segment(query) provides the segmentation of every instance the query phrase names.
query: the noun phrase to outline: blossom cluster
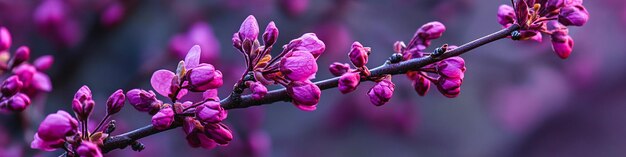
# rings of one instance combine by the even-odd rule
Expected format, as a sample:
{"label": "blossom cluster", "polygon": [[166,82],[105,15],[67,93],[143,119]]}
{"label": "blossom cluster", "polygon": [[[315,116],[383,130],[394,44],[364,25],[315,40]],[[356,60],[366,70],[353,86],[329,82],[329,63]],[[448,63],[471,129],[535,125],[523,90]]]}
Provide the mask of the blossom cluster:
{"label": "blossom cluster", "polygon": [[12,44],[12,38],[8,29],[4,27],[0,27],[0,74],[5,74],[10,75],[1,83],[0,88],[0,112],[9,112],[11,111],[20,112],[27,108],[31,103],[31,98],[42,92],[50,92],[52,89],[50,78],[43,72],[49,69],[52,65],[54,60],[53,57],[48,55],[37,58],[32,64],[28,62],[30,59],[30,48],[26,46],[21,46],[17,48],[12,57],[9,51]]}
{"label": "blossom cluster", "polygon": [[[325,49],[325,44],[313,33],[307,33],[283,46],[283,51],[273,59],[270,53],[277,40],[279,32],[274,22],[270,22],[267,26],[262,36],[264,46],[260,44],[258,39],[259,31],[259,27],[255,17],[250,15],[243,22],[238,32],[234,33],[232,38],[233,46],[243,54],[246,61],[247,71],[242,78],[243,84],[250,89],[255,99],[262,99],[267,92],[266,85],[279,84],[287,88],[287,92],[292,99],[292,103],[298,108],[302,110],[309,111],[315,110],[320,98],[321,90],[314,84],[310,80],[314,78],[318,68],[316,61]],[[251,75],[253,77],[245,77]]]}
{"label": "blossom cluster", "polygon": [[509,27],[515,23],[521,27],[519,32],[512,34],[512,38],[516,40],[522,40],[531,39],[540,42],[542,41],[542,34],[550,35],[553,49],[556,54],[561,58],[564,59],[568,58],[572,51],[574,44],[572,37],[568,35],[568,28],[565,26],[582,26],[587,23],[589,17],[589,13],[583,5],[583,0],[517,0],[512,6],[506,5],[501,5],[498,10],[498,22],[505,27]]}

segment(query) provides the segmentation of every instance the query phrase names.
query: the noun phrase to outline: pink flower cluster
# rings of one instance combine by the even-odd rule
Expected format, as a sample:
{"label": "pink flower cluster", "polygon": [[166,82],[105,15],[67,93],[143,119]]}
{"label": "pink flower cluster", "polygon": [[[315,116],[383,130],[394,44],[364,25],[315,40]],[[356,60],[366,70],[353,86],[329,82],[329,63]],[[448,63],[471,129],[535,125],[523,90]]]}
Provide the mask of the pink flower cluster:
{"label": "pink flower cluster", "polygon": [[550,35],[553,49],[558,56],[563,59],[568,58],[572,51],[574,43],[573,39],[568,34],[568,28],[565,26],[582,26],[587,23],[589,17],[589,13],[583,5],[583,0],[517,0],[513,7],[506,5],[500,5],[498,12],[498,22],[505,27],[509,27],[514,24],[518,24],[521,28],[516,34],[512,35],[512,39],[521,40],[532,39],[541,42],[542,40],[542,33],[545,34]]}
{"label": "pink flower cluster", "polygon": [[246,61],[247,71],[253,75],[253,79],[249,80],[244,80],[247,74],[244,74],[243,80],[245,85],[250,89],[255,99],[261,99],[267,92],[266,85],[277,84],[285,86],[289,95],[292,99],[293,104],[301,110],[310,111],[315,110],[320,98],[321,92],[319,88],[309,80],[314,78],[318,68],[316,60],[325,51],[325,44],[312,33],[307,33],[283,46],[283,51],[273,59],[270,53],[277,40],[279,32],[274,22],[270,22],[263,33],[262,37],[264,45],[260,45],[258,38],[259,32],[259,26],[254,16],[250,15],[243,22],[238,32],[234,33],[232,40],[234,47],[243,54]]}
{"label": "pink flower cluster", "polygon": [[11,58],[9,50],[12,44],[12,38],[9,31],[4,27],[0,27],[0,73],[10,75],[7,79],[3,81],[0,87],[0,112],[6,112],[13,111],[20,112],[27,108],[31,103],[31,98],[42,92],[50,92],[52,89],[50,78],[43,71],[48,70],[52,65],[54,60],[52,56],[43,56],[35,60],[32,64],[27,61],[30,59],[30,49],[26,46],[19,46]]}
{"label": "pink flower cluster", "polygon": [[88,121],[89,117],[93,111],[95,104],[91,91],[87,86],[82,86],[76,93],[72,102],[72,108],[75,114],[75,118],[65,111],[60,110],[53,114],[49,115],[41,122],[36,134],[34,135],[34,139],[31,143],[31,148],[47,151],[52,151],[61,148],[66,150],[69,156],[92,157],[101,157],[102,153],[99,147],[109,135],[113,128],[108,128],[104,131],[100,130],[103,123],[112,115],[120,111],[125,102],[125,96],[121,89],[113,93],[106,102],[106,115],[94,130],[89,131]]}

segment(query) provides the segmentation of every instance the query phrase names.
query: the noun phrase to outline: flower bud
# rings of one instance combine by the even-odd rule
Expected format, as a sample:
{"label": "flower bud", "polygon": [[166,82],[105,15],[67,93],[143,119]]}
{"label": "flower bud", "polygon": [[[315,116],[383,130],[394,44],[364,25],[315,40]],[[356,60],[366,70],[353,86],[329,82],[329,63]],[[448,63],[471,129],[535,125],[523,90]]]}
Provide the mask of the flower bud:
{"label": "flower bud", "polygon": [[240,37],[240,40],[244,41],[247,40],[252,41],[250,42],[257,40],[259,32],[259,27],[256,19],[253,15],[249,15],[242,23],[238,32]]}
{"label": "flower bud", "polygon": [[53,141],[64,140],[66,136],[76,135],[78,127],[78,123],[76,119],[74,119],[71,115],[64,111],[60,110],[56,113],[49,115],[41,122],[36,135],[42,140],[47,141]]}
{"label": "flower bud", "polygon": [[466,70],[465,63],[463,59],[463,58],[456,56],[458,57],[454,57],[448,58],[442,61],[437,64],[438,68],[438,74],[442,76],[443,77],[454,78],[458,78],[463,79],[464,77],[464,73]]}
{"label": "flower bud", "polygon": [[423,96],[426,94],[430,87],[430,81],[426,78],[422,76],[417,76],[417,79],[412,81],[412,86],[413,84],[414,90],[419,94],[417,95]]}
{"label": "flower bud", "polygon": [[340,77],[340,78],[338,82],[338,87],[339,91],[344,94],[354,91],[360,83],[360,74],[357,72],[349,72],[344,74]]}
{"label": "flower bud", "polygon": [[257,81],[258,82],[253,82],[249,83],[248,87],[249,87],[252,92],[252,98],[256,100],[259,100],[265,96],[268,92],[267,88],[262,83]]}
{"label": "flower bud", "polygon": [[406,50],[406,46],[404,42],[400,41],[396,41],[393,46],[394,52],[398,53],[402,53],[405,48]]}
{"label": "flower bud", "polygon": [[75,94],[74,99],[76,99],[80,102],[81,102],[92,99],[92,93],[89,87],[85,85],[83,85]]}
{"label": "flower bud", "polygon": [[545,8],[546,7],[547,12],[551,12],[561,8],[564,6],[565,6],[565,2],[564,2],[565,0],[547,0],[546,4]]}
{"label": "flower bud", "polygon": [[159,130],[163,130],[169,128],[172,123],[174,120],[174,113],[172,108],[168,106],[159,110],[156,114],[152,116],[152,121],[151,119],[152,124],[155,128]]}
{"label": "flower bud", "polygon": [[460,87],[461,85],[463,80],[459,78],[452,78],[440,77],[436,85],[437,85],[438,90],[445,96],[449,98],[453,98],[457,97],[460,93]]}
{"label": "flower bud", "polygon": [[72,104],[72,108],[75,113],[76,114],[78,119],[82,121],[83,120],[87,120],[87,119],[92,112],[95,105],[95,103],[93,100],[89,99],[84,101],[80,101],[79,99],[73,99]]}
{"label": "flower bud", "polygon": [[29,64],[22,64],[13,69],[13,73],[18,76],[20,81],[26,86],[30,85],[32,81],[34,76],[37,71],[34,67]]}
{"label": "flower bud", "polygon": [[54,62],[54,57],[50,55],[44,55],[46,56],[42,56],[36,59],[33,64],[38,71],[44,71],[50,69],[50,68]]}
{"label": "flower bud", "polygon": [[570,5],[572,6],[568,6],[561,8],[558,18],[558,21],[564,25],[567,26],[573,25],[574,26],[582,26],[587,22],[589,18],[589,14],[584,6],[580,5]]}
{"label": "flower bud", "polygon": [[76,149],[76,155],[79,157],[101,157],[103,156],[99,147],[95,144],[84,139]]}
{"label": "flower bud", "polygon": [[267,26],[264,33],[262,37],[263,37],[264,43],[266,47],[268,47],[273,45],[276,43],[278,35],[279,35],[279,31],[274,22],[272,20]]}
{"label": "flower bud", "polygon": [[574,43],[573,39],[568,35],[566,30],[557,30],[551,35],[552,41],[552,47],[554,51],[560,58],[565,59],[569,57],[573,49]]}
{"label": "flower bud", "polygon": [[12,96],[19,92],[22,89],[23,85],[22,81],[19,80],[18,76],[13,75],[5,80],[2,84],[0,88],[0,92],[1,92],[3,96],[8,97]]}
{"label": "flower bud", "polygon": [[502,25],[502,26],[506,26],[514,23],[516,18],[515,12],[513,8],[514,7],[512,7],[508,5],[500,5],[498,9],[497,17],[498,23]]}
{"label": "flower bud", "polygon": [[215,69],[212,65],[208,64],[200,64],[199,66],[190,70],[187,75],[188,77],[187,81],[188,80],[190,84],[190,90],[196,92],[202,92],[211,89],[219,88],[223,83],[222,77],[222,73],[218,70]]}
{"label": "flower bud", "polygon": [[126,96],[129,102],[133,107],[139,111],[144,112],[149,112],[155,110],[157,110],[162,102],[158,100],[157,99],[155,93],[151,91],[147,91],[139,89],[132,89],[126,93]]}
{"label": "flower bud", "polygon": [[321,96],[321,91],[318,86],[307,80],[305,81],[292,81],[287,87],[287,91],[288,95],[292,98],[292,102],[295,106],[304,111],[311,111],[315,110]]}
{"label": "flower bud", "polygon": [[3,27],[0,27],[0,52],[3,51],[5,51],[9,49],[12,43],[12,39],[10,33],[7,28]]}
{"label": "flower bud", "polygon": [[221,107],[219,102],[215,101],[209,101],[201,105],[196,108],[196,118],[200,121],[204,123],[217,123],[223,121],[227,116],[227,111],[225,110]]}
{"label": "flower bud", "polygon": [[371,103],[377,106],[379,106],[383,105],[389,101],[393,95],[393,93],[395,89],[395,84],[392,82],[390,77],[388,77],[379,82],[373,87],[369,90],[368,94]]}
{"label": "flower bud", "polygon": [[31,101],[29,97],[25,94],[21,93],[17,93],[17,94],[11,97],[8,103],[8,107],[10,110],[20,112],[27,108],[31,103]]}
{"label": "flower bud", "polygon": [[314,56],[307,52],[303,51],[291,51],[283,57],[280,63],[280,71],[289,79],[295,81],[303,81],[313,78],[318,69],[318,67]]}
{"label": "flower bud", "polygon": [[215,148],[217,145],[217,143],[213,140],[208,137],[203,133],[199,132],[192,132],[186,136],[186,139],[189,145],[194,148],[201,147],[209,150]]}
{"label": "flower bud", "polygon": [[330,65],[329,69],[332,75],[333,74],[335,76],[340,76],[346,73],[350,70],[350,68],[349,64],[345,63],[334,62],[334,63]]}
{"label": "flower bud", "polygon": [[13,66],[16,66],[24,62],[29,60],[30,56],[30,49],[26,46],[20,46],[16,51],[15,55],[13,59]]}
{"label": "flower bud", "polygon": [[446,28],[443,24],[437,21],[433,21],[435,22],[430,22],[425,24],[418,29],[414,36],[414,37],[418,37],[423,40],[433,40],[441,37],[444,32],[445,32]]}
{"label": "flower bud", "polygon": [[124,105],[125,101],[125,97],[124,93],[122,89],[119,89],[113,93],[108,99],[106,103],[107,107],[107,114],[111,115],[116,113],[119,112]]}
{"label": "flower bud", "polygon": [[324,51],[326,47],[325,46],[324,42],[317,38],[316,34],[314,33],[306,33],[300,37],[289,42],[289,44],[285,47],[288,49],[293,49],[293,51],[299,50],[311,53],[316,60]]}
{"label": "flower bud", "polygon": [[220,101],[220,98],[218,97],[218,93],[217,89],[210,89],[203,92],[203,99],[213,99],[215,101]]}
{"label": "flower bud", "polygon": [[366,65],[368,61],[368,56],[371,51],[371,48],[367,47],[363,47],[363,45],[362,44],[358,42],[354,42],[352,45],[351,51],[348,54],[349,58],[353,65],[354,65],[357,67],[362,67]]}
{"label": "flower bud", "polygon": [[239,33],[234,33],[232,38],[232,42],[234,47],[239,50],[242,49],[242,42],[239,36]]}
{"label": "flower bud", "polygon": [[233,138],[232,132],[227,126],[222,123],[210,123],[205,125],[204,124],[205,130],[205,134],[211,139],[212,139],[216,142],[221,145],[227,145]]}

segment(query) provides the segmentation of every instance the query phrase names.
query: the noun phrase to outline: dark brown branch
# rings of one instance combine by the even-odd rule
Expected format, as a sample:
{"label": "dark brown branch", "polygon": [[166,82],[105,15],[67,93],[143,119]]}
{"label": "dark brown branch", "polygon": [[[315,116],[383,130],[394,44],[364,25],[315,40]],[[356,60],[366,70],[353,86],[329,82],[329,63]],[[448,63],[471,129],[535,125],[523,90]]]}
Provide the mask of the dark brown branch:
{"label": "dark brown branch", "polygon": [[[455,49],[447,52],[438,57],[434,57],[428,56],[409,60],[394,64],[384,64],[371,70],[371,76],[380,76],[389,74],[393,75],[406,73],[407,71],[419,69],[427,65],[432,64],[447,58],[458,56],[481,46],[506,37],[519,28],[517,24],[510,27],[491,34],[462,45]],[[175,123],[169,128],[164,130],[158,130],[151,125],[148,125],[138,129],[119,135],[111,137],[104,142],[103,152],[108,152],[115,149],[121,149],[126,147],[132,143],[132,142],[151,135],[182,126],[178,118]],[[285,88],[269,91],[268,94],[260,100],[253,100],[251,95],[243,95],[239,101],[234,101],[229,97],[221,101],[221,105],[226,109],[230,109],[245,108],[253,106],[257,106],[282,101],[288,101],[289,99]],[[339,77],[332,78],[315,82],[315,83],[322,90],[333,88],[338,86]]]}

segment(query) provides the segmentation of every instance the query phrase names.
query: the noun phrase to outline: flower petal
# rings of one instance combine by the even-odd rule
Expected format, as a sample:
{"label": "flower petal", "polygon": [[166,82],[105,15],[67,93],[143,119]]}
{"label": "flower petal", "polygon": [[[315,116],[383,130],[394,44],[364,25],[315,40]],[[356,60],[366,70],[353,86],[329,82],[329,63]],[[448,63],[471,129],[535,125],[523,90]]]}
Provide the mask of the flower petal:
{"label": "flower petal", "polygon": [[188,52],[185,58],[185,67],[188,69],[194,68],[198,66],[200,62],[201,50],[200,46],[198,45],[194,45]]}
{"label": "flower petal", "polygon": [[50,78],[45,74],[40,72],[36,72],[33,77],[33,83],[32,85],[37,89],[42,91],[49,92],[52,90],[52,86]]}
{"label": "flower petal", "polygon": [[150,81],[153,88],[158,93],[166,97],[171,93],[170,88],[172,81],[172,80],[175,76],[176,75],[172,72],[168,70],[160,69],[162,70],[155,71],[152,76]]}

